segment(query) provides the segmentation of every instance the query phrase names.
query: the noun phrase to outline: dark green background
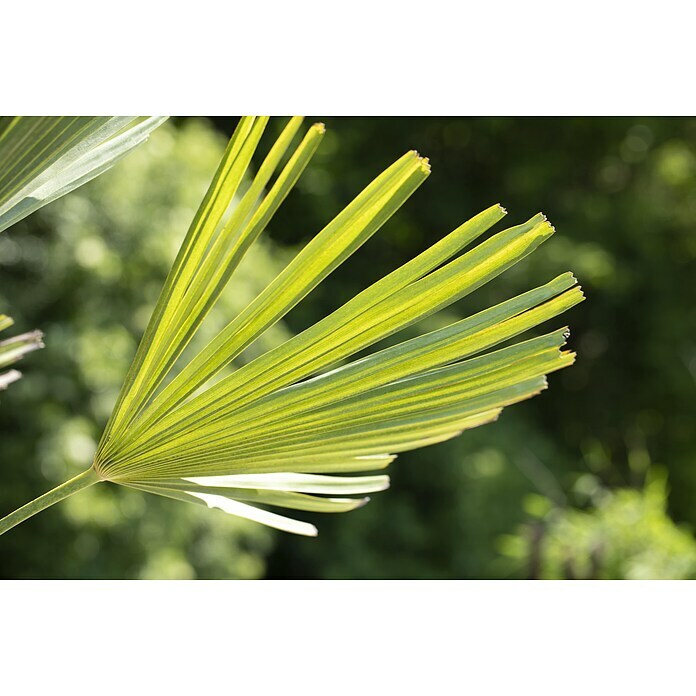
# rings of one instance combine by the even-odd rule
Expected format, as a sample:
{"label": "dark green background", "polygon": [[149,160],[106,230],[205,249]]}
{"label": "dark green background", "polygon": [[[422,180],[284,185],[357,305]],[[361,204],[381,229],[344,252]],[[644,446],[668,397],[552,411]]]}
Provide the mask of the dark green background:
{"label": "dark green background", "polygon": [[[577,365],[551,377],[549,390],[533,400],[507,409],[499,421],[444,444],[401,455],[391,467],[392,488],[362,509],[346,515],[303,515],[320,526],[319,539],[295,538],[209,511],[106,486],[82,493],[0,537],[0,573],[5,577],[505,578],[510,577],[696,577],[696,439],[694,431],[696,391],[696,119],[668,118],[320,118],[329,129],[318,155],[269,228],[267,238],[226,293],[211,332],[267,283],[297,247],[311,238],[376,175],[409,148],[431,158],[432,175],[400,212],[264,339],[269,346],[313,322],[489,205],[499,202],[507,208],[509,225],[522,222],[540,210],[550,217],[558,233],[518,267],[415,329],[421,331],[538,285],[569,269],[579,277],[589,299],[546,329],[570,323]],[[15,316],[18,330],[44,329],[47,348],[23,360],[24,379],[0,397],[0,513],[13,509],[89,463],[89,457],[166,272],[236,119],[176,119],[110,172],[7,231],[0,238],[0,310]],[[263,153],[284,122],[275,118],[261,144]]]}

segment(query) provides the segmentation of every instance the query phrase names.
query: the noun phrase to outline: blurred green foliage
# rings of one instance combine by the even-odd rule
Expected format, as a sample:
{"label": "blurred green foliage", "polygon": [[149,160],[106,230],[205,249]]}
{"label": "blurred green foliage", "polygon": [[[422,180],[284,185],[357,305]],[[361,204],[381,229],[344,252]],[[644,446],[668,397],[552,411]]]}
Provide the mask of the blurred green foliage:
{"label": "blurred green foliage", "polygon": [[[211,511],[108,487],[86,491],[0,537],[0,555],[4,577],[202,577],[459,578],[527,577],[532,559],[543,577],[566,577],[568,545],[576,576],[586,576],[594,547],[606,548],[600,572],[612,577],[684,577],[693,573],[693,538],[671,521],[696,527],[696,441],[693,422],[696,388],[696,119],[634,118],[327,118],[328,133],[317,156],[269,228],[267,239],[247,262],[209,322],[211,333],[265,284],[296,246],[307,241],[382,169],[412,147],[431,158],[432,177],[382,230],[287,317],[286,325],[264,337],[257,351],[312,323],[482,209],[499,200],[516,223],[543,209],[559,231],[552,240],[496,281],[406,333],[427,330],[533,287],[570,268],[580,278],[589,299],[567,316],[577,365],[550,378],[550,389],[532,401],[507,409],[499,421],[449,442],[400,456],[391,468],[392,489],[358,511],[339,516],[305,516],[320,527],[319,539],[293,538]],[[19,331],[39,327],[46,333],[46,349],[24,359],[24,379],[5,395],[0,410],[1,510],[9,510],[78,471],[87,463],[175,252],[236,119],[215,118],[215,131],[204,121],[177,119],[107,174],[7,231],[0,240],[0,305],[12,311]],[[539,546],[541,558],[513,558],[504,543],[538,528],[542,517],[549,544]],[[644,487],[647,456],[668,472],[672,492],[654,482]],[[576,500],[578,481],[595,481],[601,500]]]}
{"label": "blurred green foliage", "polygon": [[574,488],[578,498],[590,498],[592,506],[587,509],[559,507],[550,499],[534,494],[525,498],[525,509],[537,521],[522,525],[517,535],[503,536],[498,546],[505,555],[518,562],[514,564],[518,569],[524,568],[531,578],[556,579],[696,579],[696,542],[690,530],[677,527],[667,514],[667,481],[664,473],[652,470],[643,490],[628,489],[606,490],[591,473],[580,476]]}

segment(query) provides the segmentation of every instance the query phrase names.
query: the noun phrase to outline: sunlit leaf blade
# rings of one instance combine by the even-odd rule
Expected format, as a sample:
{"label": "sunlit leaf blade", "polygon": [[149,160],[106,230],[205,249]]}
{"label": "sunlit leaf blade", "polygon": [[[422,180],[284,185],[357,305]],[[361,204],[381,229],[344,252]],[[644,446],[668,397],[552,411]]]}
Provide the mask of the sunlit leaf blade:
{"label": "sunlit leaf blade", "polygon": [[164,121],[166,117],[1,117],[0,123],[0,233],[39,208],[68,193],[105,171],[134,148],[146,140],[151,132]]}
{"label": "sunlit leaf blade", "polygon": [[506,213],[499,205],[491,206],[297,336],[215,381],[217,374],[287,313],[385,224],[429,175],[428,162],[411,150],[385,170],[294,257],[280,275],[184,366],[177,362],[252,244],[264,230],[314,154],[325,129],[319,123],[309,128],[289,159],[290,146],[301,126],[301,118],[291,118],[253,176],[248,173],[268,119],[250,117],[241,119],[171,270],[97,451],[93,469],[104,479],[173,499],[205,505],[296,534],[316,535],[315,527],[256,506],[320,512],[346,512],[366,503],[364,495],[388,488],[388,476],[371,473],[387,467],[399,452],[438,443],[497,419],[505,407],[538,394],[547,387],[546,376],[573,363],[574,353],[562,349],[569,332],[564,328],[509,344],[511,340],[562,313],[584,299],[571,273],[454,323],[348,362],[352,357],[468,295],[529,255],[555,232],[543,214],[479,240]]}
{"label": "sunlit leaf blade", "polygon": [[178,491],[166,488],[135,486],[131,484],[131,486],[148,492],[186,502],[191,502],[205,505],[210,508],[217,508],[229,514],[256,522],[279,530],[304,536],[317,536],[318,532],[314,525],[283,516],[221,495],[191,491]]}
{"label": "sunlit leaf blade", "polygon": [[380,228],[429,175],[427,163],[414,152],[409,152],[376,179],[342,212],[300,252],[268,288],[241,313],[198,355],[182,371],[164,391],[160,399],[171,406],[175,405],[212,377],[267,329],[280,319],[333,270]]}
{"label": "sunlit leaf blade", "polygon": [[210,486],[230,488],[248,488],[262,490],[272,490],[294,492],[332,494],[336,493],[351,494],[361,494],[385,490],[389,484],[389,477],[385,475],[354,477],[345,477],[288,473],[275,474],[237,475],[183,478],[184,482],[197,484],[204,487]]}
{"label": "sunlit leaf blade", "polygon": [[[163,414],[171,399],[167,400],[167,390],[153,404],[148,416],[134,426],[127,439],[135,439],[138,433],[146,429],[150,438],[167,429],[178,418],[182,424],[188,414],[195,413],[200,417],[203,413],[209,413],[214,404],[227,394],[234,392],[236,403],[240,406],[247,402],[252,394],[254,399],[303,378],[373,342],[364,338],[364,321],[366,312],[377,305],[383,305],[398,291],[422,277],[455,254],[505,215],[505,211],[497,204],[473,218],[411,261],[374,284],[325,319],[239,370],[174,412],[155,428],[146,426]],[[359,342],[349,349],[346,336],[351,329],[356,332]]]}
{"label": "sunlit leaf blade", "polygon": [[[251,380],[236,389],[225,412],[221,409],[211,413],[202,408],[180,424],[177,437],[167,441],[158,436],[158,428],[151,429],[146,447],[135,450],[125,447],[124,451],[131,462],[137,461],[137,455],[146,449],[150,457],[166,456],[168,449],[184,447],[194,441],[197,447],[209,437],[221,431],[243,434],[245,421],[252,420],[260,427],[268,413],[281,414],[285,422],[298,409],[305,412],[322,405],[348,398],[366,390],[461,359],[501,342],[554,316],[583,299],[578,288],[565,292],[576,282],[571,274],[565,274],[550,283],[483,312],[439,330],[397,345],[351,364],[285,389],[281,389],[259,400],[255,398],[262,390]],[[186,414],[191,408],[188,404],[180,410]]]}
{"label": "sunlit leaf blade", "polygon": [[[385,476],[347,477],[307,475],[287,473],[176,479],[145,482],[132,481],[126,484],[134,488],[182,500],[188,500],[188,495],[233,514],[239,514],[239,510],[249,513],[249,509],[232,506],[228,503],[212,505],[211,502],[220,503],[220,498],[243,503],[253,503],[304,511],[337,513],[351,511],[363,506],[370,500],[366,497],[356,498],[324,497],[315,494],[361,494],[385,490],[389,485],[389,478]],[[299,533],[310,532],[310,527],[298,527],[295,520],[262,517],[255,512],[249,518],[279,528]]]}
{"label": "sunlit leaf blade", "polygon": [[[269,437],[269,426],[282,420],[282,432],[277,432],[277,439],[287,443],[295,434],[311,430],[313,436],[330,431],[332,427],[350,421],[353,425],[382,421],[387,410],[390,416],[405,415],[443,406],[456,405],[464,408],[473,397],[516,384],[521,380],[544,375],[571,364],[575,358],[572,353],[561,354],[553,348],[536,352],[537,345],[545,341],[531,340],[526,351],[521,351],[527,344],[522,344],[479,358],[393,382],[326,405],[313,406],[310,399],[302,400],[301,408],[276,409],[272,406],[252,414],[235,428],[234,439],[228,434],[221,439],[196,440],[196,451],[199,455],[208,443],[238,444],[247,447],[256,435],[263,438],[264,447],[273,444],[273,436]],[[557,332],[551,338],[561,338]],[[522,354],[516,359],[512,356],[516,353]]]}
{"label": "sunlit leaf blade", "polygon": [[245,503],[230,499],[224,496],[190,491],[190,495],[201,500],[211,508],[218,508],[230,514],[245,518],[284,531],[306,536],[317,536],[318,532],[314,525],[296,520],[267,511]]}
{"label": "sunlit leaf blade", "polygon": [[362,507],[370,501],[369,497],[355,498],[343,498],[329,497],[293,492],[260,489],[219,487],[210,486],[202,487],[187,485],[168,486],[158,483],[149,485],[132,483],[126,485],[150,493],[175,492],[200,492],[218,495],[242,502],[279,507],[295,510],[335,513],[348,512]]}
{"label": "sunlit leaf blade", "polygon": [[168,348],[181,349],[180,345],[170,346],[177,327],[173,324],[173,320],[197,272],[205,260],[206,253],[232,200],[243,177],[267,120],[260,121],[251,116],[241,119],[230,141],[216,173],[190,227],[167,279],[145,333],[125,381],[105,432],[107,439],[113,430],[117,431],[123,421],[127,422],[134,418],[139,404],[143,399],[143,385],[154,385],[163,378],[164,365],[155,363],[155,357]]}

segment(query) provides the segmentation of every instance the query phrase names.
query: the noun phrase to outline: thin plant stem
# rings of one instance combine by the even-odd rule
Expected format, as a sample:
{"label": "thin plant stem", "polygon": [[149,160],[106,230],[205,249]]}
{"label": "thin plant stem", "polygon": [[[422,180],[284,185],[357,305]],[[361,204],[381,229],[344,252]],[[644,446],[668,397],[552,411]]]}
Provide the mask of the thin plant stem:
{"label": "thin plant stem", "polygon": [[78,475],[28,503],[0,520],[0,535],[37,513],[77,492],[90,486],[102,480],[94,469],[90,468]]}

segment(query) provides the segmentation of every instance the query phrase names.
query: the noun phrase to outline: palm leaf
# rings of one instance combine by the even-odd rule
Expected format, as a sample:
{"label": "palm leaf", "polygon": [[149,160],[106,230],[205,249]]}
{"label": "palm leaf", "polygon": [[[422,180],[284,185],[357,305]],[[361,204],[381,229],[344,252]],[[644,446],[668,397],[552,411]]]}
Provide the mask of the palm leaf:
{"label": "palm leaf", "polygon": [[206,505],[283,530],[306,535],[316,535],[315,526],[266,510],[266,506],[308,511],[345,512],[367,503],[365,495],[387,489],[389,477],[372,473],[388,466],[398,453],[442,441],[496,419],[504,407],[535,395],[547,387],[546,375],[572,364],[575,354],[562,349],[568,334],[566,328],[501,347],[504,343],[562,313],[584,298],[570,272],[523,294],[447,326],[350,361],[359,352],[459,300],[526,257],[555,232],[543,214],[474,243],[507,214],[499,204],[484,210],[409,262],[367,288],[335,312],[279,346],[220,378],[220,372],[382,227],[428,177],[429,164],[415,152],[408,152],[378,176],[288,264],[276,279],[195,356],[182,366],[177,363],[245,253],[265,228],[311,158],[325,132],[320,123],[311,127],[270,186],[270,182],[300,128],[301,119],[291,119],[241,196],[239,192],[268,119],[248,117],[240,121],[171,270],[89,470],[0,522],[0,531],[82,487],[101,481],[109,481],[172,499]]}
{"label": "palm leaf", "polygon": [[150,133],[166,119],[162,117],[137,118],[133,117],[1,117],[0,123],[0,228],[1,232],[41,207],[66,194],[105,171],[134,148],[146,140]]}

